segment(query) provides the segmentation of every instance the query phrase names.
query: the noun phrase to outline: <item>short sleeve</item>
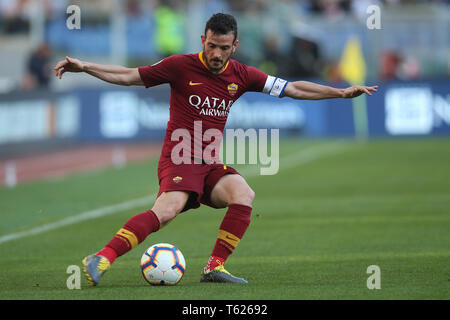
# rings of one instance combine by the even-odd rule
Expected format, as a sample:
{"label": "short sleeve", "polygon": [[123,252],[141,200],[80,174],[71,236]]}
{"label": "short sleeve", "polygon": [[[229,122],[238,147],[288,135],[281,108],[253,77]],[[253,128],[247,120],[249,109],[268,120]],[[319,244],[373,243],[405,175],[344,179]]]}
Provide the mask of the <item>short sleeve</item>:
{"label": "short sleeve", "polygon": [[259,92],[263,91],[268,75],[262,71],[253,67],[247,66],[247,73],[248,77],[247,81],[248,83],[247,87],[247,91],[254,91]]}
{"label": "short sleeve", "polygon": [[177,61],[176,56],[170,56],[152,65],[139,67],[138,70],[141,78],[146,88],[158,85],[165,83],[171,83],[176,76],[177,65]]}

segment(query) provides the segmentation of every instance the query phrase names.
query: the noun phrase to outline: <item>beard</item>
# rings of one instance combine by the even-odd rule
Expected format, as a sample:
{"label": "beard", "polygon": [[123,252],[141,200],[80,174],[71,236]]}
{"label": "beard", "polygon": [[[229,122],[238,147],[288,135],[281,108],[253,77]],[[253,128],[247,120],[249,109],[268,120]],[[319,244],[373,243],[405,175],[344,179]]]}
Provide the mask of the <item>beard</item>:
{"label": "beard", "polygon": [[208,59],[206,54],[204,50],[203,54],[203,57],[205,57],[205,62],[209,69],[214,72],[220,72],[228,62],[231,57],[231,53],[226,60],[216,59],[218,58]]}

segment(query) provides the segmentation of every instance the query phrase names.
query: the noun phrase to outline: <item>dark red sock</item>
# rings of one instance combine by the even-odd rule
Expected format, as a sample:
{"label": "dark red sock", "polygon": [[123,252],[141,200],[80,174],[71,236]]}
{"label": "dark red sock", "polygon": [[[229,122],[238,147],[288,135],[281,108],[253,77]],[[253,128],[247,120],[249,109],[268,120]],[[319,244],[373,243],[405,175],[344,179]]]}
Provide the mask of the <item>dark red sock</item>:
{"label": "dark red sock", "polygon": [[103,249],[96,253],[98,255],[106,257],[109,261],[111,265],[112,264],[118,256],[116,252],[111,248],[107,246],[106,245]]}
{"label": "dark red sock", "polygon": [[208,262],[207,269],[210,270],[214,269],[219,263],[224,264],[229,255],[232,253],[242,238],[250,223],[250,219],[252,208],[244,205],[236,204],[230,204],[224,218],[219,228],[218,237],[210,258]]}
{"label": "dark red sock", "polygon": [[143,241],[150,234],[159,230],[160,224],[159,219],[151,209],[134,216],[130,219],[127,222],[114,236],[110,242],[101,250],[96,254],[104,256],[110,261],[111,265],[116,258],[126,253]]}

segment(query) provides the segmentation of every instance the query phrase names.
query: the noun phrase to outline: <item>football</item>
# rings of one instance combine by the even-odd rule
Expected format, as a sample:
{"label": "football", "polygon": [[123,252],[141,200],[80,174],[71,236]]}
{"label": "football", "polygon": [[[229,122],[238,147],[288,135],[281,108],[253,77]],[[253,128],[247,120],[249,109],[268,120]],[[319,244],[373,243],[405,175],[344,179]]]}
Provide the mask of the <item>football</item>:
{"label": "football", "polygon": [[175,285],[180,282],[184,274],[186,267],[184,256],[178,248],[173,245],[166,243],[161,243],[150,246],[142,256],[140,265],[143,277],[150,285]]}

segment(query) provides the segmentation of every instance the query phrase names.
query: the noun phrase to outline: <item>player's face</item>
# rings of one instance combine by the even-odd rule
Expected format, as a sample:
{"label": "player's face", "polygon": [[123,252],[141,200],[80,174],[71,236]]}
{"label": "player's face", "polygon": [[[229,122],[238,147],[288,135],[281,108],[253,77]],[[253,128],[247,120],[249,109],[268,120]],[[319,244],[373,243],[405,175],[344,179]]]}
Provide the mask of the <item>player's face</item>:
{"label": "player's face", "polygon": [[223,69],[233,53],[234,53],[237,47],[239,41],[237,40],[234,41],[234,36],[233,32],[226,34],[214,34],[211,30],[207,30],[206,36],[202,36],[202,45],[204,52],[203,54],[205,62],[210,70],[214,73],[218,73]]}

